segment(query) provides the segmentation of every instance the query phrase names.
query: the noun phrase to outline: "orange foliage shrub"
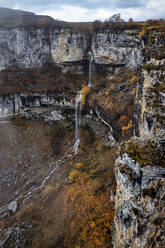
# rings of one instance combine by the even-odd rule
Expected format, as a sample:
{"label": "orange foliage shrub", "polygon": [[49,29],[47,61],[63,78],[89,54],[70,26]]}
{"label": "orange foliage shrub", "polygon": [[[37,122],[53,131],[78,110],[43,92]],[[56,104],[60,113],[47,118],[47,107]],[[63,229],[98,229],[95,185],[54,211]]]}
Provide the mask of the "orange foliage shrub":
{"label": "orange foliage shrub", "polygon": [[147,27],[146,25],[143,25],[141,32],[140,31],[139,36],[140,38],[146,33]]}
{"label": "orange foliage shrub", "polygon": [[124,132],[129,129],[132,128],[133,123],[131,119],[130,121],[129,121],[127,126],[123,126],[122,129],[122,136],[124,136]]}
{"label": "orange foliage shrub", "polygon": [[133,75],[130,81],[131,83],[135,83],[137,79],[137,76],[134,75],[134,77]]}
{"label": "orange foliage shrub", "polygon": [[[82,172],[80,176],[76,179],[74,184],[70,185],[66,192],[66,199],[65,206],[67,206],[68,215],[70,216],[70,237],[72,241],[74,236],[78,237],[76,242],[75,247],[98,248],[105,247],[103,248],[108,248],[112,247],[110,244],[111,236],[111,232],[114,216],[114,204],[110,203],[109,196],[106,191],[99,194],[96,194],[94,189],[92,188],[94,184],[87,174]],[[97,180],[95,183],[97,189]]]}
{"label": "orange foliage shrub", "polygon": [[80,92],[82,95],[82,105],[84,105],[86,100],[86,96],[88,95],[90,91],[90,87],[88,86],[84,86],[84,84]]}
{"label": "orange foliage shrub", "polygon": [[130,93],[133,95],[137,94],[136,93],[136,88],[133,88],[132,92]]}
{"label": "orange foliage shrub", "polygon": [[110,95],[110,92],[109,91],[105,91],[105,95],[106,97]]}
{"label": "orange foliage shrub", "polygon": [[69,173],[69,177],[68,178],[71,183],[73,183],[78,176],[79,176],[79,172],[77,170],[73,170]]}
{"label": "orange foliage shrub", "polygon": [[78,169],[83,167],[83,164],[80,162],[76,164],[76,168]]}

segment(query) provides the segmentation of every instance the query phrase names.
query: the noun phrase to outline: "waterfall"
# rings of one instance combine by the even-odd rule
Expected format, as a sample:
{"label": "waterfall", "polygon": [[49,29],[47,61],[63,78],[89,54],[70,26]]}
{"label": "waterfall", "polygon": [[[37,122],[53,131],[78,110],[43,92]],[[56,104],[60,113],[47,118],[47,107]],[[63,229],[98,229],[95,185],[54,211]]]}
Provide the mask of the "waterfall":
{"label": "waterfall", "polygon": [[75,109],[75,137],[74,150],[75,154],[77,154],[80,142],[81,138],[80,140],[80,130],[81,114],[81,107],[82,93],[80,92],[79,91],[76,98]]}
{"label": "waterfall", "polygon": [[92,70],[92,64],[94,57],[93,59],[93,55],[91,51],[89,51],[88,55],[89,53],[89,75],[88,86],[90,86],[91,88],[92,84],[91,78]]}
{"label": "waterfall", "polygon": [[[82,97],[84,96],[83,87],[82,90],[79,92],[77,94],[75,106],[75,135],[74,150],[75,154],[77,154],[81,139],[80,136],[80,129],[81,117]],[[91,87],[92,87],[92,83],[91,79],[92,69],[93,55],[91,51],[89,51],[89,75],[88,84],[88,88]]]}

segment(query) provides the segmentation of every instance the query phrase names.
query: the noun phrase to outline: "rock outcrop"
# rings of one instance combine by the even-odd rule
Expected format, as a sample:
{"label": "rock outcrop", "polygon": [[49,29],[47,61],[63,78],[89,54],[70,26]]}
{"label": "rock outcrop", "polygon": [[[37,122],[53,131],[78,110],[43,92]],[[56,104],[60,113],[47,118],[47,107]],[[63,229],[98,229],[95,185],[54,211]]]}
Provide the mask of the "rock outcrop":
{"label": "rock outcrop", "polygon": [[[165,182],[165,142],[164,101],[164,59],[160,58],[159,51],[163,49],[164,43],[163,39],[164,35],[163,31],[157,32],[149,32],[148,36],[149,36],[148,42],[144,50],[144,61],[142,73],[144,79],[140,96],[137,94],[137,102],[139,105],[140,112],[139,117],[139,138],[135,137],[131,139],[126,143],[121,145],[118,159],[116,162],[116,178],[117,182],[116,203],[116,209],[115,228],[116,232],[115,241],[115,247],[118,248],[134,247],[139,248],[158,247],[162,248],[165,247],[165,209],[164,204],[165,196],[164,192]],[[159,56],[159,61],[155,58]],[[161,37],[162,42],[159,41]]]}
{"label": "rock outcrop", "polygon": [[92,49],[95,60],[95,63],[100,64],[106,64],[123,66],[134,67],[140,66],[142,62],[141,47],[141,43],[138,35],[138,31],[136,29],[134,30],[124,30],[117,33],[114,32],[109,30],[105,32],[100,32],[96,33],[96,34],[92,41]]}

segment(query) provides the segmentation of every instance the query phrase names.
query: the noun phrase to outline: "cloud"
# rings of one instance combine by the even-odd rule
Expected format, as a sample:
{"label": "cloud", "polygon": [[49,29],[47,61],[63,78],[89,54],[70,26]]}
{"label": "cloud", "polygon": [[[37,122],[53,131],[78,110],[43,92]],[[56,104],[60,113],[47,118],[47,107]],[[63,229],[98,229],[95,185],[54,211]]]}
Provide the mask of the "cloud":
{"label": "cloud", "polygon": [[63,5],[58,9],[52,10],[48,10],[40,12],[37,14],[43,15],[47,15],[51,16],[55,19],[67,21],[80,21],[82,22],[87,20],[89,21],[91,20],[91,22],[94,15],[91,16],[91,19],[89,17],[91,13],[91,11],[87,9],[79,7],[76,7],[68,5]]}
{"label": "cloud", "polygon": [[55,0],[57,1],[51,0],[19,0],[0,0],[0,4],[2,7],[6,7],[25,10],[33,12],[37,14],[43,14],[52,16],[54,18],[67,21],[92,21],[98,19],[103,20],[111,16],[116,13],[121,13],[121,17],[126,20],[130,17],[137,21],[149,19],[160,18],[165,18],[165,11],[164,13],[165,5],[165,0],[129,0],[125,1],[121,0],[82,0]]}
{"label": "cloud", "polygon": [[159,0],[159,3],[155,0],[149,0],[146,6],[137,7],[121,8],[123,7],[113,8],[106,8],[103,6],[100,8],[96,9],[92,9],[80,7],[76,7],[68,5],[61,5],[59,9],[58,8],[54,10],[48,11],[50,10],[40,12],[39,14],[44,14],[49,15],[57,19],[68,21],[92,21],[98,19],[104,20],[116,13],[121,13],[121,17],[125,20],[127,20],[131,17],[136,21],[141,21],[149,19],[154,19],[165,18],[165,12],[164,14],[165,5],[165,1],[163,0]]}
{"label": "cloud", "polygon": [[42,0],[18,0],[16,1],[12,0],[8,0],[6,4],[4,3],[7,1],[1,0],[2,4],[1,6],[5,4],[7,8],[12,6],[12,7],[16,5],[20,6],[22,8],[29,8],[26,10],[33,8],[37,10],[46,10],[51,9],[49,8],[53,6],[57,8],[58,8],[63,5],[69,5],[74,7],[78,7],[90,9],[107,8],[123,8],[138,7],[146,5],[146,2],[147,4],[148,0],[129,0],[125,1],[121,0],[83,0],[57,0],[56,1],[52,0],[46,0],[48,1]]}

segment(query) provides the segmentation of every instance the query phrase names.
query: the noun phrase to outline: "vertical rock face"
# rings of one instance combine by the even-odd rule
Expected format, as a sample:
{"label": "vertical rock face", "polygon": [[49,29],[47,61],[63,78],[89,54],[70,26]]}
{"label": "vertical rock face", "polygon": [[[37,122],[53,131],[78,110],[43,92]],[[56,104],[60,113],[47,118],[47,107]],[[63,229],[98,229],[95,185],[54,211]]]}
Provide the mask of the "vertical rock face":
{"label": "vertical rock face", "polygon": [[87,48],[87,39],[85,34],[78,33],[73,33],[69,30],[45,28],[26,27],[22,28],[16,28],[12,29],[0,28],[0,53],[1,57],[0,68],[1,70],[10,66],[16,66],[28,68],[37,67],[42,67],[45,63],[49,63],[56,62],[54,63],[70,62],[74,62],[78,61],[83,60],[84,53]]}
{"label": "vertical rock face", "polygon": [[[139,248],[158,247],[162,248],[165,247],[165,207],[164,203],[165,197],[165,135],[165,128],[164,115],[165,111],[164,104],[165,100],[164,81],[164,59],[155,60],[152,56],[158,56],[158,52],[161,47],[158,41],[158,35],[156,34],[152,43],[146,46],[144,56],[144,62],[142,74],[143,74],[143,83],[141,100],[138,95],[138,101],[141,111],[139,121],[139,131],[140,137],[131,139],[126,143],[121,146],[119,156],[116,162],[116,178],[117,182],[116,203],[116,209],[115,228],[116,232],[115,237],[115,247],[118,248],[134,247]],[[160,38],[164,37],[163,32]],[[152,38],[152,33],[148,36]]]}
{"label": "vertical rock face", "polygon": [[69,30],[65,31],[62,30],[62,32],[57,34],[55,30],[51,30],[50,33],[50,40],[51,54],[53,62],[61,63],[68,62],[77,62],[83,60],[84,54],[87,48],[88,44],[88,35],[87,38],[85,34],[77,33],[71,33],[73,32]]}
{"label": "vertical rock face", "polygon": [[133,67],[133,66],[137,67],[135,66],[141,65],[142,61],[141,50],[140,51],[141,43],[136,30],[133,31],[129,30],[125,30],[118,33],[107,31],[103,33],[98,33],[93,37],[92,48],[93,54],[95,59],[95,63],[102,64],[125,65]]}
{"label": "vertical rock face", "polygon": [[12,10],[4,8],[0,8],[0,55],[1,59],[0,64],[0,70],[12,66],[17,66],[25,68],[40,67],[47,63],[73,63],[83,61],[87,56],[87,51],[92,50],[94,57],[94,63],[98,64],[115,65],[125,65],[133,67],[139,66],[141,63],[141,42],[138,36],[138,32],[135,27],[134,30],[128,28],[121,30],[117,26],[117,30],[110,30],[100,31],[96,33],[95,32],[83,31],[75,29],[68,24],[64,25],[64,22],[62,25],[58,22],[49,17],[42,16],[38,16],[33,13],[21,11]]}
{"label": "vertical rock face", "polygon": [[165,128],[164,130],[165,122],[165,88],[163,79],[165,75],[164,71],[158,70],[151,70],[150,72],[146,70],[143,71],[144,80],[143,84],[142,104],[140,122],[139,129],[140,127],[140,133],[142,137],[148,138],[149,136],[153,136],[157,135],[163,137],[165,133]]}
{"label": "vertical rock face", "polygon": [[14,94],[12,95],[4,96],[0,96],[0,117],[4,117],[18,113],[20,113],[22,110],[22,102],[20,98],[20,95],[16,94]]}
{"label": "vertical rock face", "polygon": [[119,34],[111,33],[111,31],[104,33],[97,33],[93,38],[90,46],[90,39],[87,33],[73,31],[69,29],[60,29],[44,27],[40,28],[32,27],[20,27],[11,29],[5,28],[0,28],[0,56],[1,54],[0,70],[1,70],[10,66],[17,66],[25,68],[40,67],[47,63],[67,63],[78,62],[83,60],[87,50],[90,49],[93,51],[94,61],[97,64],[124,65],[136,67],[141,64],[141,57],[140,42],[138,36],[134,36],[128,32],[120,32]]}
{"label": "vertical rock face", "polygon": [[115,247],[121,248],[132,247],[146,247],[144,248],[153,247],[165,247],[165,238],[164,234],[165,218],[164,211],[165,185],[164,181],[165,177],[165,168],[160,167],[156,163],[154,167],[148,166],[143,167],[135,160],[129,157],[128,153],[122,153],[116,162],[116,177],[117,181],[116,204],[116,216],[115,220],[116,234],[116,242]]}
{"label": "vertical rock face", "polygon": [[27,93],[19,93],[11,94],[0,96],[0,118],[3,117],[11,116],[20,114],[24,112],[27,108],[41,107],[46,106],[60,106],[58,105],[65,106],[70,106],[71,104],[64,96],[56,98],[53,93],[54,92],[50,93],[51,92],[47,93],[35,93],[31,94]]}

